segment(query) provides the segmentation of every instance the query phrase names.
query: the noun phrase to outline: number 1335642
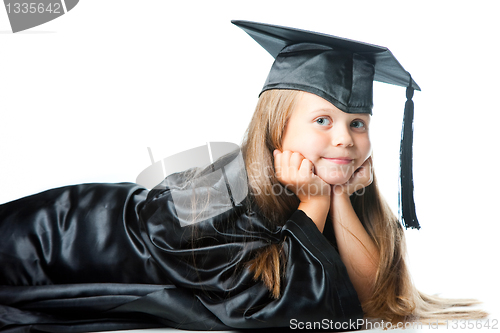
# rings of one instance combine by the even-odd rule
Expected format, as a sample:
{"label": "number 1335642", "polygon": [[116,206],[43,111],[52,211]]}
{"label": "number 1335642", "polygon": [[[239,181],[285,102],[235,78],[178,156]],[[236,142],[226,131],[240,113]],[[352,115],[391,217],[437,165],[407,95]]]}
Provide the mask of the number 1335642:
{"label": "number 1335642", "polygon": [[13,13],[17,14],[20,13],[26,14],[30,13],[33,14],[38,13],[40,14],[45,12],[57,14],[61,13],[61,3],[50,3],[46,4],[42,3],[7,3],[6,6],[8,14]]}

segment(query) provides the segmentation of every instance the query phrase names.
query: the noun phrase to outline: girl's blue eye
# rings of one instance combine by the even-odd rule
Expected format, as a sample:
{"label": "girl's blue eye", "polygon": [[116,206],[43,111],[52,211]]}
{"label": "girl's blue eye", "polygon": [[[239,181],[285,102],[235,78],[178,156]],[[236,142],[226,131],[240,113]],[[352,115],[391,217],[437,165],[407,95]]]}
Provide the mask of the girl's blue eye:
{"label": "girl's blue eye", "polygon": [[365,128],[366,126],[364,122],[360,120],[355,120],[351,122],[351,127],[358,128],[358,129],[361,128]]}
{"label": "girl's blue eye", "polygon": [[320,125],[328,125],[330,124],[330,120],[329,119],[325,117],[321,117],[316,120],[316,124],[317,123]]}

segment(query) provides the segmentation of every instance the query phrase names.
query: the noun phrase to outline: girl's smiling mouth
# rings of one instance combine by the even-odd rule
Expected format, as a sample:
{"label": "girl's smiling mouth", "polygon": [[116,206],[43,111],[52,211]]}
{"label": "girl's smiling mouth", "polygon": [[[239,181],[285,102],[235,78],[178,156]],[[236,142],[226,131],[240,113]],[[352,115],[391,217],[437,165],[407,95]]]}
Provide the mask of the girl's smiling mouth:
{"label": "girl's smiling mouth", "polygon": [[350,164],[354,161],[352,160],[354,159],[341,157],[335,158],[328,158],[324,157],[322,158],[333,163],[345,165]]}

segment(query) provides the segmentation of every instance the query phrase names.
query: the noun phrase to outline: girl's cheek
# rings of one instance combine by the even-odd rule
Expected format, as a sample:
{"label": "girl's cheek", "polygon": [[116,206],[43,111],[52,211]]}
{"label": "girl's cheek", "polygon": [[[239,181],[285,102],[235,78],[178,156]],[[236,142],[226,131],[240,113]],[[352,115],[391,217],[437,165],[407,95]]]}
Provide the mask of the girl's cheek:
{"label": "girl's cheek", "polygon": [[371,146],[371,142],[368,137],[364,137],[358,142],[361,151],[361,155],[364,157],[364,161],[363,162],[371,155],[372,151]]}

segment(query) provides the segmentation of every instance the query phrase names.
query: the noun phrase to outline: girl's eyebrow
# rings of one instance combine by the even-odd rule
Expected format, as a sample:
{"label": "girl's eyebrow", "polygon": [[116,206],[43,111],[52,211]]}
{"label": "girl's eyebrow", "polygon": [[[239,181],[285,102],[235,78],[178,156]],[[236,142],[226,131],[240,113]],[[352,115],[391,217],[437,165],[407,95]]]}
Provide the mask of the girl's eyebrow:
{"label": "girl's eyebrow", "polygon": [[[313,115],[317,114],[326,113],[334,114],[339,112],[343,112],[344,113],[342,110],[334,109],[330,107],[323,107],[325,108],[321,108],[315,109],[309,112],[309,114]],[[366,113],[346,113],[353,116],[356,117],[354,118],[359,117],[365,119],[371,119],[370,114]]]}
{"label": "girl's eyebrow", "polygon": [[310,114],[323,113],[334,113],[338,110],[334,110],[336,109],[325,107],[327,108],[321,108],[313,110],[309,112]]}
{"label": "girl's eyebrow", "polygon": [[356,117],[364,118],[369,119],[371,119],[371,115],[368,113],[357,113],[352,115],[356,115]]}

